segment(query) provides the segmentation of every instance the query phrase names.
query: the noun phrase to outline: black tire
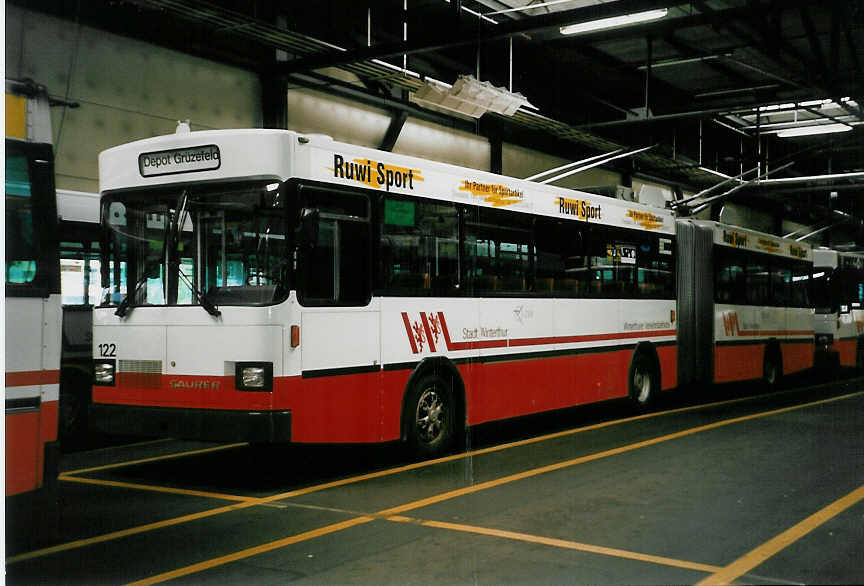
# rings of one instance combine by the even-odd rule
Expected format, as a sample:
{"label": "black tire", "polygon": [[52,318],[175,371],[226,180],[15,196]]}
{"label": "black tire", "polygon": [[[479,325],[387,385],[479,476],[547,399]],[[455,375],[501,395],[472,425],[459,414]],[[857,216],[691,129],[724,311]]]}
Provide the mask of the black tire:
{"label": "black tire", "polygon": [[456,425],[455,417],[456,409],[451,386],[447,380],[435,374],[422,375],[412,386],[407,397],[405,415],[407,444],[413,454],[424,458],[437,457],[446,453],[454,444]]}
{"label": "black tire", "polygon": [[630,399],[638,409],[644,411],[650,409],[653,405],[659,390],[660,380],[654,360],[644,351],[637,351],[631,362],[628,377],[628,391]]}
{"label": "black tire", "polygon": [[857,343],[856,354],[856,361],[855,368],[859,374],[864,372],[864,341],[859,339]]}
{"label": "black tire", "polygon": [[58,436],[62,450],[66,451],[75,450],[83,447],[87,444],[89,433],[89,409],[91,401],[90,387],[91,381],[90,376],[82,376],[79,371],[67,370],[61,373],[62,386],[59,397],[59,413]]}
{"label": "black tire", "polygon": [[778,347],[769,346],[766,350],[765,356],[763,362],[763,384],[770,389],[776,389],[780,387],[783,379],[783,371],[782,356]]}

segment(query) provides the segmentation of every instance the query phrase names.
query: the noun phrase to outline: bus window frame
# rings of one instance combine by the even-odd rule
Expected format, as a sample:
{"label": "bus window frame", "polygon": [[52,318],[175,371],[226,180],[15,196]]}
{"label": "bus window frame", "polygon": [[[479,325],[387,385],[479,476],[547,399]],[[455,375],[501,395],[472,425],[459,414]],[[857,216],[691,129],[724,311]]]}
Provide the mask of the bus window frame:
{"label": "bus window frame", "polygon": [[319,210],[319,221],[334,221],[338,227],[341,222],[365,224],[367,228],[366,239],[366,279],[364,296],[348,301],[336,299],[309,297],[306,293],[307,269],[306,265],[309,248],[295,245],[296,263],[294,286],[299,304],[304,307],[366,307],[372,301],[375,277],[375,247],[378,242],[378,235],[376,228],[379,223],[377,209],[378,205],[377,192],[324,182],[292,178],[285,182],[289,220],[293,219],[295,228],[300,228],[300,217],[303,209],[319,209],[305,204],[308,196],[304,194],[304,189],[316,190],[364,198],[366,205],[366,218],[345,215]]}
{"label": "bus window frame", "polygon": [[18,151],[27,158],[31,193],[31,208],[33,212],[34,229],[38,229],[39,246],[36,273],[32,281],[25,283],[6,283],[5,290],[6,297],[16,297],[47,298],[50,294],[60,294],[60,276],[58,242],[58,224],[55,191],[53,146],[47,143],[36,143],[7,138],[5,146],[7,158],[10,151]]}

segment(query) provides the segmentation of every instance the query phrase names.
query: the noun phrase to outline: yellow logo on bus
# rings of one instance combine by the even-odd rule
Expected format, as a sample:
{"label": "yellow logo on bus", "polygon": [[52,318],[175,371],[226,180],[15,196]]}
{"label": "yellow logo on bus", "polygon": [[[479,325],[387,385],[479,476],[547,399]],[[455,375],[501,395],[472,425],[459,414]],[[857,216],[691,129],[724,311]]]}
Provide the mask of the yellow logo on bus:
{"label": "yellow logo on bus", "polygon": [[368,159],[355,158],[351,161],[346,161],[344,157],[338,154],[334,154],[333,167],[328,167],[335,177],[354,181],[375,189],[385,188],[388,192],[393,188],[413,190],[415,181],[424,181],[421,170],[390,165]]}
{"label": "yellow logo on bus", "polygon": [[664,223],[664,219],[662,217],[647,211],[643,211],[628,209],[625,217],[631,218],[636,224],[647,230],[653,230],[662,227]]}
{"label": "yellow logo on bus", "polygon": [[483,183],[465,179],[459,188],[459,191],[469,192],[472,196],[483,197],[485,202],[493,205],[493,207],[501,207],[521,203],[524,199],[524,191],[513,189],[505,185],[497,184]]}
{"label": "yellow logo on bus", "polygon": [[757,248],[759,248],[766,251],[766,252],[775,253],[779,250],[780,246],[779,242],[762,237],[757,239]]}
{"label": "yellow logo on bus", "polygon": [[583,200],[578,200],[562,197],[558,197],[559,213],[563,215],[570,215],[575,216],[580,220],[584,221],[593,220],[598,220],[602,219],[601,208],[600,204],[594,205],[590,202]]}

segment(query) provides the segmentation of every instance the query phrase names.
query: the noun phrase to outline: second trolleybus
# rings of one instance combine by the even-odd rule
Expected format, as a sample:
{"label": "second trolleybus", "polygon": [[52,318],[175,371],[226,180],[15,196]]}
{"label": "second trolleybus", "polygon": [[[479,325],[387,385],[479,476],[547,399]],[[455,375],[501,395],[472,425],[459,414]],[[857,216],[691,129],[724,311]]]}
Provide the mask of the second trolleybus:
{"label": "second trolleybus", "polygon": [[[93,417],[99,427],[113,432],[262,442],[355,443],[405,440],[421,455],[437,454],[453,445],[467,426],[587,403],[629,396],[645,407],[658,391],[692,381],[761,377],[764,364],[786,373],[809,364],[801,349],[813,346],[812,313],[794,297],[808,275],[809,247],[770,237],[778,246],[749,250],[740,239],[730,251],[769,261],[744,269],[746,278],[770,280],[764,285],[779,296],[717,302],[717,314],[738,314],[736,330],[714,338],[714,283],[703,283],[696,305],[683,312],[676,297],[676,266],[685,252],[675,242],[679,223],[669,210],[332,141],[327,137],[276,130],[180,131],[116,147],[101,153],[103,301],[94,311],[94,364]],[[710,334],[695,326],[693,351],[711,367],[697,373],[682,367],[679,330],[697,315]],[[688,224],[708,257],[726,257],[721,226]],[[809,327],[795,325],[802,311],[811,322]],[[770,326],[750,327],[770,314]],[[726,361],[747,363],[729,371]],[[704,325],[700,311],[712,312]],[[797,307],[779,307],[778,298]]]}
{"label": "second trolleybus", "polygon": [[864,254],[818,248],[813,251],[814,261],[813,272],[815,317],[814,324],[817,357],[827,365],[834,364],[845,367],[864,368]]}
{"label": "second trolleybus", "polygon": [[4,326],[5,338],[5,479],[7,552],[32,546],[56,525],[56,483],[59,458],[58,433],[61,312],[54,165],[49,99],[45,88],[32,82],[6,79],[5,84],[5,262],[4,266],[5,298]]}

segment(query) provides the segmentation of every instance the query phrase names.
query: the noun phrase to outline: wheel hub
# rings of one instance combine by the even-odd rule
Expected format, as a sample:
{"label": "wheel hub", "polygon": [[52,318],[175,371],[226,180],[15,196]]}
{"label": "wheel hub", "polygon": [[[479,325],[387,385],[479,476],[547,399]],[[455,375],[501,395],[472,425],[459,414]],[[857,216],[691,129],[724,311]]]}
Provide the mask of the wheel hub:
{"label": "wheel hub", "polygon": [[419,438],[426,443],[430,443],[436,440],[442,433],[444,426],[444,422],[443,403],[440,396],[434,389],[430,388],[423,391],[418,402],[416,417],[416,426]]}
{"label": "wheel hub", "polygon": [[641,404],[647,401],[651,392],[651,384],[650,375],[640,369],[637,369],[633,377],[633,382],[634,386],[637,390],[637,399]]}

